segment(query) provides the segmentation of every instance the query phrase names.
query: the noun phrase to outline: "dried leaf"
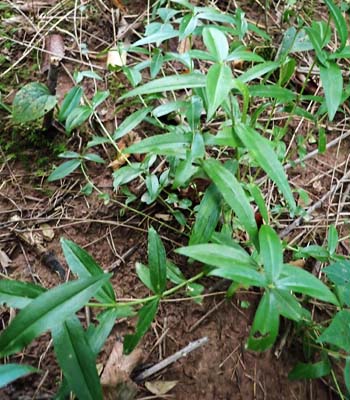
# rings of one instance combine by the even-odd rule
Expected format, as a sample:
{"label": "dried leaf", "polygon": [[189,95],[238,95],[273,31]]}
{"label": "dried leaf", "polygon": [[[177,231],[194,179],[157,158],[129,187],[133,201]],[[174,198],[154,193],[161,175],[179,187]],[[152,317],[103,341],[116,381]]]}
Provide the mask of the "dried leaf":
{"label": "dried leaf", "polygon": [[191,46],[191,42],[189,38],[190,37],[186,37],[186,38],[180,41],[179,42],[177,49],[178,53],[181,54],[187,53],[190,50]]}
{"label": "dried leaf", "polygon": [[143,356],[141,349],[137,349],[127,356],[123,354],[123,344],[120,342],[116,342],[109,357],[101,377],[101,383],[103,387],[104,397],[105,400],[114,399],[134,399],[137,392],[137,386],[130,380],[130,375],[134,368],[140,363]]}
{"label": "dried leaf", "polygon": [[3,268],[7,268],[12,261],[3,250],[0,249],[0,264],[2,267]]}
{"label": "dried leaf", "polygon": [[[133,131],[131,131],[120,140],[119,140],[117,144],[120,151],[124,150],[124,149],[132,144],[139,142],[141,139],[137,133]],[[115,160],[114,160],[107,166],[110,167],[115,171],[117,170],[125,164],[127,160],[130,156],[130,154],[124,154],[118,153]],[[135,159],[138,161],[137,157],[138,156],[134,154]]]}
{"label": "dried leaf", "polygon": [[168,222],[173,220],[173,216],[169,214],[157,213],[156,215],[155,213],[155,218]]}
{"label": "dried leaf", "polygon": [[157,396],[161,396],[164,395],[170,391],[175,387],[178,382],[179,381],[165,381],[157,380],[159,381],[146,382],[145,385],[148,390],[153,394]]}
{"label": "dried leaf", "polygon": [[47,224],[43,224],[39,227],[42,229],[42,233],[44,240],[48,241],[52,241],[53,240],[55,235],[54,230],[50,227],[51,226]]}
{"label": "dried leaf", "polygon": [[50,65],[53,64],[57,65],[64,57],[65,53],[65,48],[63,38],[60,34],[53,34],[47,36],[45,40],[45,50],[42,68],[41,67],[41,71],[44,72],[48,70]]}
{"label": "dried leaf", "polygon": [[123,45],[118,47],[114,47],[109,50],[107,58],[107,67],[110,66],[114,67],[118,66],[121,67],[126,65],[127,55],[127,53]]}

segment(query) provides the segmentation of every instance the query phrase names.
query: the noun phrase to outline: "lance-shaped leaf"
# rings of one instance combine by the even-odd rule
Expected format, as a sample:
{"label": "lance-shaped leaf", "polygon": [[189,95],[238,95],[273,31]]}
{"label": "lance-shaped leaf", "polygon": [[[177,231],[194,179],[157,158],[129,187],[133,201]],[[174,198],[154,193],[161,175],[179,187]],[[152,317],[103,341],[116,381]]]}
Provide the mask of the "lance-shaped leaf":
{"label": "lance-shaped leaf", "polygon": [[258,246],[258,231],[253,211],[248,199],[241,185],[233,174],[224,167],[219,161],[212,159],[208,159],[202,164],[206,173],[212,180],[227,203],[233,210],[236,214],[240,222],[247,231],[251,239],[256,246]]}
{"label": "lance-shaped leaf", "polygon": [[302,269],[288,264],[284,264],[280,277],[275,283],[278,288],[287,289],[297,293],[302,293],[307,295],[318,299],[338,306],[339,303],[336,297],[324,283],[320,280],[310,273]]}
{"label": "lance-shaped leaf", "polygon": [[325,0],[325,2],[327,6],[334,21],[340,40],[340,46],[339,50],[342,50],[345,46],[348,38],[348,34],[347,23],[339,7],[331,0]]}
{"label": "lance-shaped leaf", "polygon": [[4,279],[0,281],[0,304],[12,307],[21,309],[25,307],[34,299],[46,291],[46,289],[38,285],[35,285],[30,283]]}
{"label": "lance-shaped leaf", "polygon": [[214,27],[205,27],[203,30],[203,40],[210,54],[215,57],[216,61],[221,62],[225,60],[228,55],[229,48],[226,36],[222,31]]}
{"label": "lance-shaped leaf", "polygon": [[260,302],[256,312],[247,345],[248,349],[258,351],[263,351],[271,347],[274,343],[277,337],[279,329],[279,315],[275,297],[271,296],[269,292],[266,290]]}
{"label": "lance-shaped leaf", "polygon": [[233,76],[231,69],[227,65],[223,64],[215,64],[210,67],[207,75],[206,88],[208,107],[207,120],[211,119],[215,112],[227,97],[232,87]]}
{"label": "lance-shaped leaf", "polygon": [[337,111],[342,99],[343,89],[343,81],[342,72],[340,68],[336,63],[330,62],[328,67],[320,66],[320,76],[322,83],[324,89],[328,115],[330,121],[332,121]]}
{"label": "lance-shaped leaf", "polygon": [[2,388],[19,378],[23,377],[31,373],[36,372],[39,370],[27,365],[8,363],[10,364],[0,365],[0,388]]}
{"label": "lance-shaped leaf", "polygon": [[86,339],[85,333],[77,317],[72,317],[63,322],[58,322],[52,330],[53,339],[55,352],[60,366],[64,375],[68,382],[71,389],[79,399],[94,400],[98,400],[103,398],[102,391],[96,367],[96,362],[95,357]]}
{"label": "lance-shaped leaf", "polygon": [[61,179],[68,175],[76,169],[81,165],[81,160],[79,159],[72,159],[70,160],[65,162],[59,166],[52,172],[48,178],[49,183],[50,182]]}
{"label": "lance-shaped leaf", "polygon": [[128,92],[121,96],[118,100],[122,100],[126,98],[135,96],[140,95],[156,93],[167,91],[176,90],[204,87],[206,83],[206,76],[198,73],[190,73],[192,74],[180,75],[174,75],[161,78],[151,81]]}
{"label": "lance-shaped leaf", "polygon": [[190,238],[189,243],[191,245],[205,243],[209,241],[218,223],[220,215],[221,209],[220,205],[221,197],[215,185],[210,185],[206,190],[204,195],[199,206],[195,221]]}
{"label": "lance-shaped leaf", "polygon": [[59,122],[64,122],[73,110],[78,106],[79,106],[83,93],[83,89],[79,86],[75,86],[66,94],[61,106],[60,111],[58,117]]}
{"label": "lance-shaped leaf", "polygon": [[247,149],[251,156],[275,183],[284,196],[292,212],[294,212],[296,208],[296,204],[285,172],[268,140],[263,137],[252,128],[241,123],[237,123],[235,126],[235,131]]}
{"label": "lance-shaped leaf", "polygon": [[151,227],[148,232],[148,262],[150,273],[150,279],[154,290],[156,294],[162,294],[166,287],[166,254],[164,246],[159,236],[153,227]]}
{"label": "lance-shaped leaf", "polygon": [[109,278],[109,274],[100,276],[81,279],[63,284],[48,291],[39,296],[30,303],[23,309],[19,313],[6,329],[0,336],[0,355],[5,356],[19,351],[28,344],[35,338],[46,331],[56,326],[58,321],[63,321],[80,309],[92,297]]}
{"label": "lance-shaped leaf", "polygon": [[282,245],[280,240],[276,232],[269,226],[263,225],[260,229],[259,233],[260,253],[266,274],[268,278],[271,282],[278,278],[283,265],[283,254]]}
{"label": "lance-shaped leaf", "polygon": [[124,339],[124,354],[129,354],[132,352],[149,328],[156,314],[158,308],[159,302],[158,298],[147,303],[139,310],[138,315],[138,320],[135,334],[131,335],[126,335]]}
{"label": "lance-shaped leaf", "polygon": [[139,110],[133,113],[126,118],[118,127],[115,131],[113,135],[113,139],[115,140],[119,139],[128,133],[132,130],[144,120],[147,115],[151,110],[150,106]]}
{"label": "lance-shaped leaf", "polygon": [[[61,244],[64,255],[70,269],[81,278],[104,275],[104,272],[101,268],[96,262],[90,254],[73,242],[67,239],[61,238]],[[98,301],[106,303],[115,302],[115,294],[112,286],[110,282],[106,282],[101,289],[95,296]]]}
{"label": "lance-shaped leaf", "polygon": [[238,79],[244,83],[245,83],[260,77],[266,74],[266,73],[271,72],[279,67],[279,63],[278,62],[274,62],[268,61],[270,62],[265,62],[255,66],[249,69],[241,75]]}

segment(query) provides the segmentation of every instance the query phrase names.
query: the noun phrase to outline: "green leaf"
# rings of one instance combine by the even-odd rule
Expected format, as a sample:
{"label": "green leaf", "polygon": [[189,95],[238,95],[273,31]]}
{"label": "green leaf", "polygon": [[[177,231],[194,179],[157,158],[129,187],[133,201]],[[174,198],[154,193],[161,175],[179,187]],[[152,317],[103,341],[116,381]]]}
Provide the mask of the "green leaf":
{"label": "green leaf", "polygon": [[138,312],[138,320],[135,334],[131,335],[126,335],[124,339],[124,354],[130,354],[135,348],[141,339],[149,328],[156,314],[158,307],[159,303],[159,299],[157,298],[145,304]]}
{"label": "green leaf", "polygon": [[92,100],[92,105],[93,109],[95,109],[101,104],[109,97],[110,93],[108,90],[106,91],[97,91],[93,97]]}
{"label": "green leaf", "polygon": [[17,364],[12,363],[8,364],[0,365],[0,388],[2,388],[19,378],[23,377],[31,373],[38,372],[38,370],[37,369],[27,365]]}
{"label": "green leaf", "polygon": [[260,253],[266,274],[270,282],[275,281],[279,276],[282,268],[283,262],[283,251],[281,242],[277,234],[271,227],[267,225],[262,225],[259,232]]}
{"label": "green leaf", "polygon": [[155,290],[152,284],[150,276],[150,271],[149,267],[141,263],[138,262],[137,261],[135,266],[137,275],[141,282],[149,289],[153,292],[155,292]]}
{"label": "green leaf", "polygon": [[346,387],[347,390],[350,394],[350,357],[347,357],[345,367],[343,372],[344,376],[344,380]]}
{"label": "green leaf", "polygon": [[278,159],[276,154],[273,150],[269,141],[260,135],[252,128],[238,122],[235,126],[235,131],[245,146],[252,157],[258,164],[276,184],[284,196],[292,212],[294,212],[296,208],[296,204],[285,172],[281,164]]}
{"label": "green leaf", "polygon": [[317,342],[322,343],[326,342],[336,346],[348,352],[350,348],[350,310],[342,310],[337,313],[333,319],[330,325],[321,335],[317,340]]}
{"label": "green leaf", "polygon": [[42,294],[35,299],[24,308],[19,313],[6,329],[0,334],[0,352],[1,356],[9,355],[19,351],[39,335],[46,331],[55,327],[58,321],[63,321],[80,309],[92,297],[109,278],[109,274],[95,277],[80,279],[76,281],[66,283],[52,289]]}
{"label": "green leaf", "polygon": [[334,21],[340,40],[340,46],[339,50],[342,50],[345,46],[348,38],[348,34],[347,23],[341,12],[340,8],[331,0],[325,0],[325,2],[327,6]]}
{"label": "green leaf", "polygon": [[85,160],[95,162],[100,164],[104,164],[105,162],[105,160],[97,154],[93,153],[88,153],[83,156],[83,157]]}
{"label": "green leaf", "polygon": [[187,107],[186,116],[188,122],[192,130],[193,131],[197,129],[200,123],[200,119],[203,108],[203,104],[202,99],[198,96],[194,95],[190,97],[189,103],[186,103]]}
{"label": "green leaf", "polygon": [[208,50],[210,54],[214,56],[216,61],[221,62],[225,60],[228,55],[229,48],[226,36],[222,31],[214,27],[205,27],[202,32],[203,38],[204,43]]}
{"label": "green leaf", "polygon": [[145,37],[133,43],[132,47],[142,46],[146,44],[155,43],[157,43],[157,47],[158,47],[160,43],[166,40],[170,39],[179,35],[179,32],[175,30],[174,29],[170,23],[160,24],[162,23],[153,23],[153,25],[157,24],[158,29],[154,32],[150,34],[147,34],[148,32],[147,31]]}
{"label": "green leaf", "polygon": [[[85,278],[93,276],[97,277],[98,276],[104,275],[104,272],[91,255],[72,241],[61,237],[61,244],[64,255],[68,265],[72,272],[76,274],[81,278]],[[96,293],[95,298],[102,303],[106,303],[115,302],[115,294],[112,286],[109,281],[102,286],[101,290]]]}
{"label": "green leaf", "polygon": [[330,62],[328,67],[320,66],[320,76],[323,88],[324,88],[325,96],[329,120],[332,121],[335,115],[342,100],[343,88],[343,81],[342,72],[339,66],[335,63]]}
{"label": "green leaf", "polygon": [[221,197],[216,187],[212,183],[206,190],[199,206],[198,210],[189,241],[189,245],[204,243],[209,241],[218,223],[221,211]]}
{"label": "green leaf", "polygon": [[303,310],[300,304],[296,299],[290,292],[291,291],[277,288],[273,288],[275,289],[271,289],[270,295],[275,299],[274,301],[279,314],[285,317],[294,321],[300,321],[303,317]]}
{"label": "green leaf", "polygon": [[80,103],[83,93],[83,89],[79,86],[74,86],[65,96],[61,106],[60,111],[58,117],[59,122],[64,122],[70,114]]}
{"label": "green leaf", "polygon": [[80,126],[92,115],[93,111],[92,107],[85,105],[81,105],[83,106],[79,106],[72,110],[72,111],[68,116],[66,120],[65,127],[67,134],[71,133],[71,131]]}
{"label": "green leaf", "polygon": [[288,379],[292,380],[309,379],[315,379],[323,377],[328,375],[331,371],[331,365],[328,359],[315,363],[303,363],[299,362],[288,375]]}
{"label": "green leaf", "polygon": [[284,264],[281,276],[275,283],[278,288],[290,290],[294,292],[301,293],[338,306],[339,303],[336,297],[325,284],[324,284],[317,278],[310,273],[302,269],[288,264]]}
{"label": "green leaf", "polygon": [[266,290],[260,302],[255,315],[249,338],[247,344],[248,349],[256,351],[264,351],[271,347],[274,343],[277,337],[279,329],[279,314],[278,312],[275,298]]}
{"label": "green leaf", "polygon": [[133,113],[126,118],[118,127],[115,131],[113,135],[113,139],[116,140],[120,139],[122,137],[131,131],[145,119],[148,114],[151,110],[150,106],[139,110]]}
{"label": "green leaf", "polygon": [[246,50],[243,48],[238,48],[228,55],[225,60],[226,62],[239,60],[241,61],[260,62],[264,62],[264,59],[257,54],[254,53]]}
{"label": "green leaf", "polygon": [[327,276],[336,286],[337,293],[341,303],[350,306],[350,262],[347,260],[342,260],[334,263],[323,269],[323,271]]}
{"label": "green leaf", "polygon": [[164,246],[159,236],[152,226],[148,231],[148,263],[150,272],[150,276],[151,282],[156,294],[161,295],[164,291],[166,287],[166,254]]}
{"label": "green leaf", "polygon": [[253,269],[240,266],[239,264],[230,267],[226,266],[213,269],[206,275],[211,276],[215,276],[234,281],[246,286],[251,286],[264,287],[267,285],[266,276],[262,273],[260,273]]}
{"label": "green leaf", "polygon": [[178,75],[174,75],[161,78],[151,81],[128,92],[121,96],[118,100],[122,100],[126,98],[140,95],[156,93],[167,91],[176,90],[205,87],[206,83],[206,76],[199,73],[190,73],[192,74]]}
{"label": "green leaf", "polygon": [[249,69],[245,72],[238,78],[241,82],[245,83],[260,77],[265,74],[273,71],[279,67],[279,63],[277,62],[272,62],[268,61],[270,62],[265,62],[255,66]]}
{"label": "green leaf", "polygon": [[211,265],[218,268],[225,267],[234,269],[236,265],[239,266],[256,269],[257,265],[247,252],[241,246],[233,247],[224,245],[205,243],[207,244],[198,244],[179,248],[174,251],[177,253],[192,258],[205,264]]}
{"label": "green leaf", "polygon": [[57,103],[57,99],[56,96],[52,95],[47,87],[41,83],[33,82],[24,86],[16,95],[13,102],[13,109],[12,114],[14,122],[19,123],[24,123],[38,119],[43,116],[55,107]]}
{"label": "green leaf", "polygon": [[113,179],[114,177],[113,186],[116,191],[120,185],[123,185],[131,181],[142,174],[142,170],[141,165],[140,163],[132,163],[132,164],[119,169],[113,173]]}
{"label": "green leaf", "polygon": [[315,245],[310,245],[303,248],[298,249],[298,252],[294,255],[298,258],[303,258],[312,257],[320,261],[328,261],[329,259],[329,253],[327,249],[321,246]]}
{"label": "green leaf", "polygon": [[99,80],[101,81],[102,79],[97,73],[91,70],[86,70],[88,71],[79,71],[74,73],[74,78],[77,84],[79,84],[85,78],[89,78]]}
{"label": "green leaf", "polygon": [[267,209],[263,195],[258,185],[254,184],[255,183],[251,183],[247,186],[250,192],[253,197],[255,202],[257,205],[263,219],[266,224],[269,224],[269,216],[268,209]]}
{"label": "green leaf", "polygon": [[189,147],[192,141],[192,135],[184,134],[172,133],[163,134],[152,136],[132,145],[123,151],[128,154],[141,153],[152,153],[162,155],[174,156],[182,158],[185,158],[186,154],[186,147]]}
{"label": "green leaf", "polygon": [[330,255],[333,255],[335,253],[338,243],[338,235],[336,227],[334,225],[330,225],[328,232],[327,244],[328,250]]}
{"label": "green leaf", "polygon": [[232,83],[233,77],[231,69],[227,65],[223,64],[213,64],[209,69],[208,74],[207,72],[206,90],[208,105],[207,120],[211,119],[217,109],[223,102],[227,97],[229,93],[232,88]]}
{"label": "green leaf", "polygon": [[4,279],[0,281],[0,304],[5,306],[10,307],[21,309],[25,307],[34,299],[41,294],[45,292],[46,289],[38,285],[30,284],[30,283],[11,280]]}
{"label": "green leaf", "polygon": [[68,382],[71,389],[79,399],[94,400],[103,399],[102,390],[96,368],[96,362],[95,357],[86,339],[85,333],[77,317],[72,317],[63,322],[58,322],[52,330],[52,334],[56,356],[64,375]]}
{"label": "green leaf", "polygon": [[280,103],[287,103],[291,102],[296,99],[296,94],[290,90],[276,85],[250,85],[249,88],[249,95],[257,97],[268,97],[272,98],[276,100]]}
{"label": "green leaf", "polygon": [[320,63],[327,67],[329,66],[328,59],[328,53],[325,51],[323,51],[323,47],[326,46],[330,39],[331,33],[329,25],[323,21],[316,21],[318,22],[313,21],[312,26],[305,29],[316,53],[316,55]]}
{"label": "green leaf", "polygon": [[74,159],[67,161],[62,164],[59,166],[49,175],[48,180],[50,182],[64,178],[76,169],[81,165],[81,160],[79,159]]}
{"label": "green leaf", "polygon": [[198,22],[197,15],[187,14],[182,18],[179,28],[179,40],[182,40],[188,36],[192,34],[196,27]]}
{"label": "green leaf", "polygon": [[219,161],[212,159],[204,160],[203,166],[206,173],[212,180],[227,203],[233,210],[236,214],[240,222],[247,231],[254,244],[258,246],[258,231],[253,211],[248,199],[241,185],[232,173],[227,170]]}
{"label": "green leaf", "polygon": [[135,314],[131,306],[125,305],[121,305],[117,307],[112,309],[108,309],[104,311],[97,316],[98,323],[97,327],[91,324],[86,332],[86,338],[91,349],[94,355],[97,356],[103,346],[114,326],[116,319],[121,318],[134,316]]}

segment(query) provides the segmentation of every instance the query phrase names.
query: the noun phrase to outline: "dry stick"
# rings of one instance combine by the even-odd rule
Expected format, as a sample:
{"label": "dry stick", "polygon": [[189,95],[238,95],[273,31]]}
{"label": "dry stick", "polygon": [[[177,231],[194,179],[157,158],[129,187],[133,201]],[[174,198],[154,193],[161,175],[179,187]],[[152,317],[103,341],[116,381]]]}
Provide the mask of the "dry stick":
{"label": "dry stick", "polygon": [[141,382],[165,368],[171,364],[186,356],[191,352],[206,344],[208,340],[207,336],[197,340],[190,343],[185,347],[177,352],[151,367],[147,369],[135,377],[135,382],[139,383]]}
{"label": "dry stick", "polygon": [[322,203],[330,197],[336,192],[340,185],[344,183],[344,181],[350,177],[350,171],[348,171],[336,184],[332,186],[330,190],[318,201],[308,208],[305,215],[301,216],[295,220],[295,221],[280,232],[279,237],[282,239],[287,236],[290,232],[300,225],[301,225],[305,216],[310,215],[317,209],[321,207]]}

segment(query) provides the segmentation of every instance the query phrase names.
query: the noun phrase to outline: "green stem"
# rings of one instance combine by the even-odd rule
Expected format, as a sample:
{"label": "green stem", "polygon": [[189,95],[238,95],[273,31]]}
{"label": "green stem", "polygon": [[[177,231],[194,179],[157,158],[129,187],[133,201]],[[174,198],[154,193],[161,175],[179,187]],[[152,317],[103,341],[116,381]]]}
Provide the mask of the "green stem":
{"label": "green stem", "polygon": [[99,308],[114,308],[126,306],[133,306],[146,303],[156,299],[161,298],[168,297],[182,288],[195,281],[200,279],[206,275],[202,272],[189,279],[184,281],[170,289],[166,291],[161,295],[154,295],[141,299],[132,300],[124,302],[108,303],[87,303],[86,305],[90,307]]}

